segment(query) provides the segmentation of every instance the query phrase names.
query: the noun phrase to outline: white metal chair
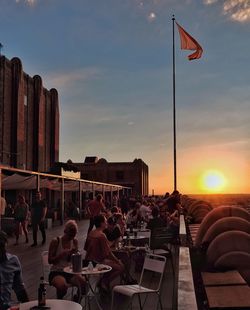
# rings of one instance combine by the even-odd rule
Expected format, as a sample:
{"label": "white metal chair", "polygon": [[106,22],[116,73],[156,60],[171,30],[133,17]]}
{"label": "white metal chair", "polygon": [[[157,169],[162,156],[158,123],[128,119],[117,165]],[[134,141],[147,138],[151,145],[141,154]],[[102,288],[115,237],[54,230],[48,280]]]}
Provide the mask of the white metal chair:
{"label": "white metal chair", "polygon": [[[46,284],[49,285],[49,275],[51,267],[51,266],[48,261],[48,251],[44,251],[41,253],[42,265],[42,273]],[[71,290],[71,294],[70,292],[71,297],[70,297],[72,301],[74,299],[75,291],[76,290],[79,288],[75,286],[71,286],[70,288]],[[80,297],[79,298],[80,300]]]}
{"label": "white metal chair", "polygon": [[42,265],[42,272],[44,279],[47,283],[48,285],[49,281],[49,275],[51,266],[48,261],[48,251],[44,251],[41,253]]}
{"label": "white metal chair", "polygon": [[[116,293],[124,295],[130,298],[130,303],[129,305],[132,310],[133,297],[137,295],[139,301],[140,309],[143,309],[146,301],[147,295],[144,302],[142,306],[142,304],[140,295],[145,294],[143,295],[152,294],[157,294],[158,298],[157,308],[159,303],[162,310],[163,309],[160,294],[160,290],[166,262],[166,258],[163,256],[148,253],[146,254],[142,272],[141,275],[139,284],[133,285],[119,285],[114,287],[112,293],[112,299],[111,310],[113,310],[114,304],[114,294]],[[143,286],[142,287],[142,283],[144,278],[144,274],[146,270],[160,275],[158,282],[157,288],[153,289]]]}

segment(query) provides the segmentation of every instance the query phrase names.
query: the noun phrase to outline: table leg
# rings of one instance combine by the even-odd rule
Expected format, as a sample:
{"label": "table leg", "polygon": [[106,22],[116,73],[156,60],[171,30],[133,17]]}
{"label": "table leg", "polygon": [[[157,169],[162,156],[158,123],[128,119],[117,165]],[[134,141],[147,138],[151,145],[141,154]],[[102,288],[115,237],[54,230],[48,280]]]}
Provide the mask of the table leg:
{"label": "table leg", "polygon": [[[103,309],[100,304],[96,295],[96,293],[94,289],[92,287],[89,280],[89,277],[86,277],[86,278],[88,285],[89,288],[93,295],[93,297],[99,310],[103,310]],[[89,298],[88,301],[89,303]],[[90,310],[90,307],[89,308]]]}

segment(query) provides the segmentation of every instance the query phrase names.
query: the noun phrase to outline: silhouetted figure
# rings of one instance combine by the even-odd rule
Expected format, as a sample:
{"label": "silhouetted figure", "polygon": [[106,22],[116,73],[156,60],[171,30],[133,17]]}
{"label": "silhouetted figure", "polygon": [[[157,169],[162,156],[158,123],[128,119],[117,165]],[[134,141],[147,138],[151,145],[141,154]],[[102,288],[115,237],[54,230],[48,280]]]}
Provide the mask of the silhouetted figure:
{"label": "silhouetted figure", "polygon": [[90,201],[87,207],[87,210],[90,217],[90,221],[88,231],[88,233],[93,229],[94,225],[94,217],[100,215],[102,211],[105,211],[105,206],[103,202],[103,198],[101,194],[98,194],[96,197],[96,199]]}
{"label": "silhouetted figure", "polygon": [[40,230],[42,235],[42,245],[44,245],[46,241],[45,224],[45,219],[47,211],[47,207],[45,201],[41,199],[41,193],[37,191],[35,201],[31,206],[31,219],[33,234],[33,243],[31,246],[33,247],[37,245],[37,236],[38,226]]}
{"label": "silhouetted figure", "polygon": [[20,232],[21,226],[22,228],[26,238],[26,243],[28,243],[28,238],[27,223],[29,208],[28,204],[25,201],[25,199],[23,195],[18,195],[18,199],[16,204],[14,208],[14,217],[16,225],[15,233],[16,237],[16,241],[15,245],[19,244],[18,243]]}

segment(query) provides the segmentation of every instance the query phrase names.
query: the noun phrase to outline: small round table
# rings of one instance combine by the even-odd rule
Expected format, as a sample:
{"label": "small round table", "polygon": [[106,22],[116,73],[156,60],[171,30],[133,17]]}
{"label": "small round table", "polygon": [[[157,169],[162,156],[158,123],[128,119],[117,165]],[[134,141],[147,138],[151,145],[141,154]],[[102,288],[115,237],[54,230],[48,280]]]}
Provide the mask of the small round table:
{"label": "small round table", "polygon": [[133,228],[132,232],[130,229],[126,229],[126,232],[132,235],[134,232],[146,232],[150,231],[150,229],[144,228]]}
{"label": "small round table", "polygon": [[[51,299],[47,299],[46,302],[46,307],[48,307],[52,310],[82,310],[82,306],[79,304],[71,301],[65,300]],[[30,310],[30,308],[34,306],[38,306],[38,301],[36,300],[34,301],[32,301],[20,304],[20,310]]]}
{"label": "small round table", "polygon": [[147,237],[141,235],[137,235],[137,236],[132,235],[128,237],[126,236],[123,237],[123,240],[134,240],[147,239]]}
{"label": "small round table", "polygon": [[64,272],[72,274],[76,274],[88,276],[93,275],[98,275],[106,273],[111,271],[112,269],[113,268],[109,266],[104,264],[97,264],[96,267],[95,267],[91,270],[87,267],[83,267],[81,271],[79,272],[73,272],[72,266],[68,266],[64,268]]}
{"label": "small round table", "polygon": [[[64,268],[64,272],[72,274],[82,275],[85,276],[88,286],[90,290],[93,295],[93,297],[99,310],[102,310],[102,308],[98,300],[96,295],[95,288],[93,288],[90,282],[90,276],[98,276],[106,273],[111,271],[112,269],[113,268],[109,266],[104,264],[98,264],[92,269],[87,268],[89,267],[83,267],[81,271],[79,272],[73,272],[72,267],[73,266],[69,266]],[[86,296],[86,298],[88,294],[87,292]]]}

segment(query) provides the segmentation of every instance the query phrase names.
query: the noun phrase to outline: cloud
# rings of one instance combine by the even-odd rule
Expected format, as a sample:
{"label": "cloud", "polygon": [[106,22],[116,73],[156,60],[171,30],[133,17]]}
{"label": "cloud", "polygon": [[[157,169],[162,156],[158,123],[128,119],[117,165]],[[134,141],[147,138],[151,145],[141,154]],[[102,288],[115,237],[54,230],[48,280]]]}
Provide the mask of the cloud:
{"label": "cloud", "polygon": [[86,68],[82,68],[75,70],[74,70],[67,72],[54,73],[50,74],[46,79],[48,83],[49,80],[49,85],[53,85],[53,87],[61,89],[71,85],[76,82],[86,82],[90,80],[97,79],[102,75],[102,71],[99,68],[95,67],[88,67]]}
{"label": "cloud", "polygon": [[205,4],[209,4],[207,5],[215,3],[219,0],[205,0],[205,2],[204,0]]}
{"label": "cloud", "polygon": [[36,4],[38,0],[16,0],[16,3],[20,3],[23,2],[28,5],[31,6],[35,5]]}
{"label": "cloud", "polygon": [[142,14],[146,20],[150,23],[155,22],[158,16],[158,12],[159,14],[163,8],[165,8],[168,3],[174,1],[172,0],[135,0],[136,6],[139,11],[139,14]]}
{"label": "cloud", "polygon": [[153,22],[156,18],[156,14],[153,12],[149,13],[149,14],[147,18],[149,22]]}
{"label": "cloud", "polygon": [[222,6],[223,12],[225,15],[229,15],[231,19],[232,19],[239,22],[246,22],[250,21],[250,1],[248,0],[225,0],[221,1],[217,0],[204,0],[204,4],[209,5],[223,2]]}

